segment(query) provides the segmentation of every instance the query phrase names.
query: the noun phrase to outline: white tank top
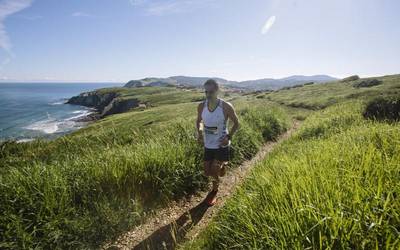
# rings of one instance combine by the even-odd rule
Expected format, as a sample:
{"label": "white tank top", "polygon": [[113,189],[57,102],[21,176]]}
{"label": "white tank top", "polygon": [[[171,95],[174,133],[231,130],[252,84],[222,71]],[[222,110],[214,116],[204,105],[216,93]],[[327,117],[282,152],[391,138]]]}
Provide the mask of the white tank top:
{"label": "white tank top", "polygon": [[[208,99],[205,100],[201,116],[204,124],[204,131],[203,135],[204,141],[204,147],[209,148],[216,149],[220,147],[219,144],[221,139],[228,133],[227,122],[224,115],[223,108],[223,100],[219,98],[217,100],[218,104],[214,111],[211,112],[208,107]],[[229,144],[222,147],[226,147],[230,145],[231,141],[229,140]]]}

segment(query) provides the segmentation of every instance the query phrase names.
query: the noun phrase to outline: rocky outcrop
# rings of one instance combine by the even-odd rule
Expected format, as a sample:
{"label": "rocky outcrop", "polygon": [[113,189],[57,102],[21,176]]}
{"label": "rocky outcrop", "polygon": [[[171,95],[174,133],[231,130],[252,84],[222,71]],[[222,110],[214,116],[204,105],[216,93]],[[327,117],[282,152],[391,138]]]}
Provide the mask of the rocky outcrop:
{"label": "rocky outcrop", "polygon": [[70,98],[66,103],[71,104],[95,108],[97,112],[89,115],[85,117],[80,118],[80,121],[90,121],[99,119],[109,115],[126,112],[130,109],[137,107],[146,107],[146,105],[140,102],[140,100],[135,98],[131,98],[127,99],[121,98],[119,93],[115,92],[107,92],[91,91],[89,92],[84,92],[76,96]]}
{"label": "rocky outcrop", "polygon": [[138,99],[124,99],[114,98],[102,111],[100,116],[103,117],[109,115],[118,113],[122,113],[128,111],[128,110],[139,106],[140,102]]}
{"label": "rocky outcrop", "polygon": [[342,79],[341,82],[347,82],[359,80],[361,78],[357,75],[353,75]]}
{"label": "rocky outcrop", "polygon": [[74,104],[83,106],[96,108],[99,111],[103,111],[104,108],[108,105],[109,105],[112,100],[118,96],[118,93],[114,92],[100,93],[102,92],[95,91],[91,91],[89,92],[84,92],[80,94],[69,99],[66,103],[70,104]]}

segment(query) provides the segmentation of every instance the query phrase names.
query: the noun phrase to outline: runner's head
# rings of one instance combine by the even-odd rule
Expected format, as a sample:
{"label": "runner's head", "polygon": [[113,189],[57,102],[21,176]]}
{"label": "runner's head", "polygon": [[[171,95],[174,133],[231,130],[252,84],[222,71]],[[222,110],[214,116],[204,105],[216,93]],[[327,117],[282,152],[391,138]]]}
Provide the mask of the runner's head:
{"label": "runner's head", "polygon": [[216,99],[218,94],[219,86],[217,82],[213,79],[209,79],[204,83],[205,95],[206,93],[206,98],[210,100],[212,99]]}

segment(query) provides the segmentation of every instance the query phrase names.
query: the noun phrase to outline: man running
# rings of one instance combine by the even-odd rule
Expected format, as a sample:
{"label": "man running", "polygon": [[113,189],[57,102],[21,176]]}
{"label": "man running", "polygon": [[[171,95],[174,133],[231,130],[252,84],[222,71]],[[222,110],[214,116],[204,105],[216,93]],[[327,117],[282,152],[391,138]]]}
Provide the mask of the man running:
{"label": "man running", "polygon": [[[230,147],[232,137],[239,127],[239,121],[232,104],[218,97],[219,87],[218,83],[214,79],[209,79],[204,84],[206,99],[198,105],[198,114],[196,123],[198,134],[198,142],[204,145],[204,166],[205,176],[212,176],[212,189],[205,200],[207,204],[211,206],[215,204],[219,183],[219,177],[225,176],[226,166],[230,158]],[[228,132],[227,121],[228,117],[234,124]],[[203,121],[203,130],[200,126],[201,121]]]}

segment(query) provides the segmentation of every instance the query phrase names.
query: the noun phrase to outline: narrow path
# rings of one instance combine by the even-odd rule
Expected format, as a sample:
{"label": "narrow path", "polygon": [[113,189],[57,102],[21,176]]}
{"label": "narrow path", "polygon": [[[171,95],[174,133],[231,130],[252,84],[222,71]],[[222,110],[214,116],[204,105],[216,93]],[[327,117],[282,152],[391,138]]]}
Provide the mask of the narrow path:
{"label": "narrow path", "polygon": [[198,234],[208,223],[215,214],[223,205],[226,199],[233,193],[235,189],[245,178],[249,171],[255,164],[263,159],[277,144],[286,139],[299,127],[300,121],[294,121],[293,126],[288,131],[281,135],[277,141],[265,143],[254,157],[250,160],[244,162],[238,167],[228,170],[225,176],[221,178],[218,194],[218,201],[214,206],[208,207],[203,201],[209,191],[199,193],[190,197],[189,199],[174,202],[169,206],[158,211],[147,219],[146,222],[121,235],[114,243],[107,243],[100,249],[174,249],[177,244],[187,240],[193,240]]}

